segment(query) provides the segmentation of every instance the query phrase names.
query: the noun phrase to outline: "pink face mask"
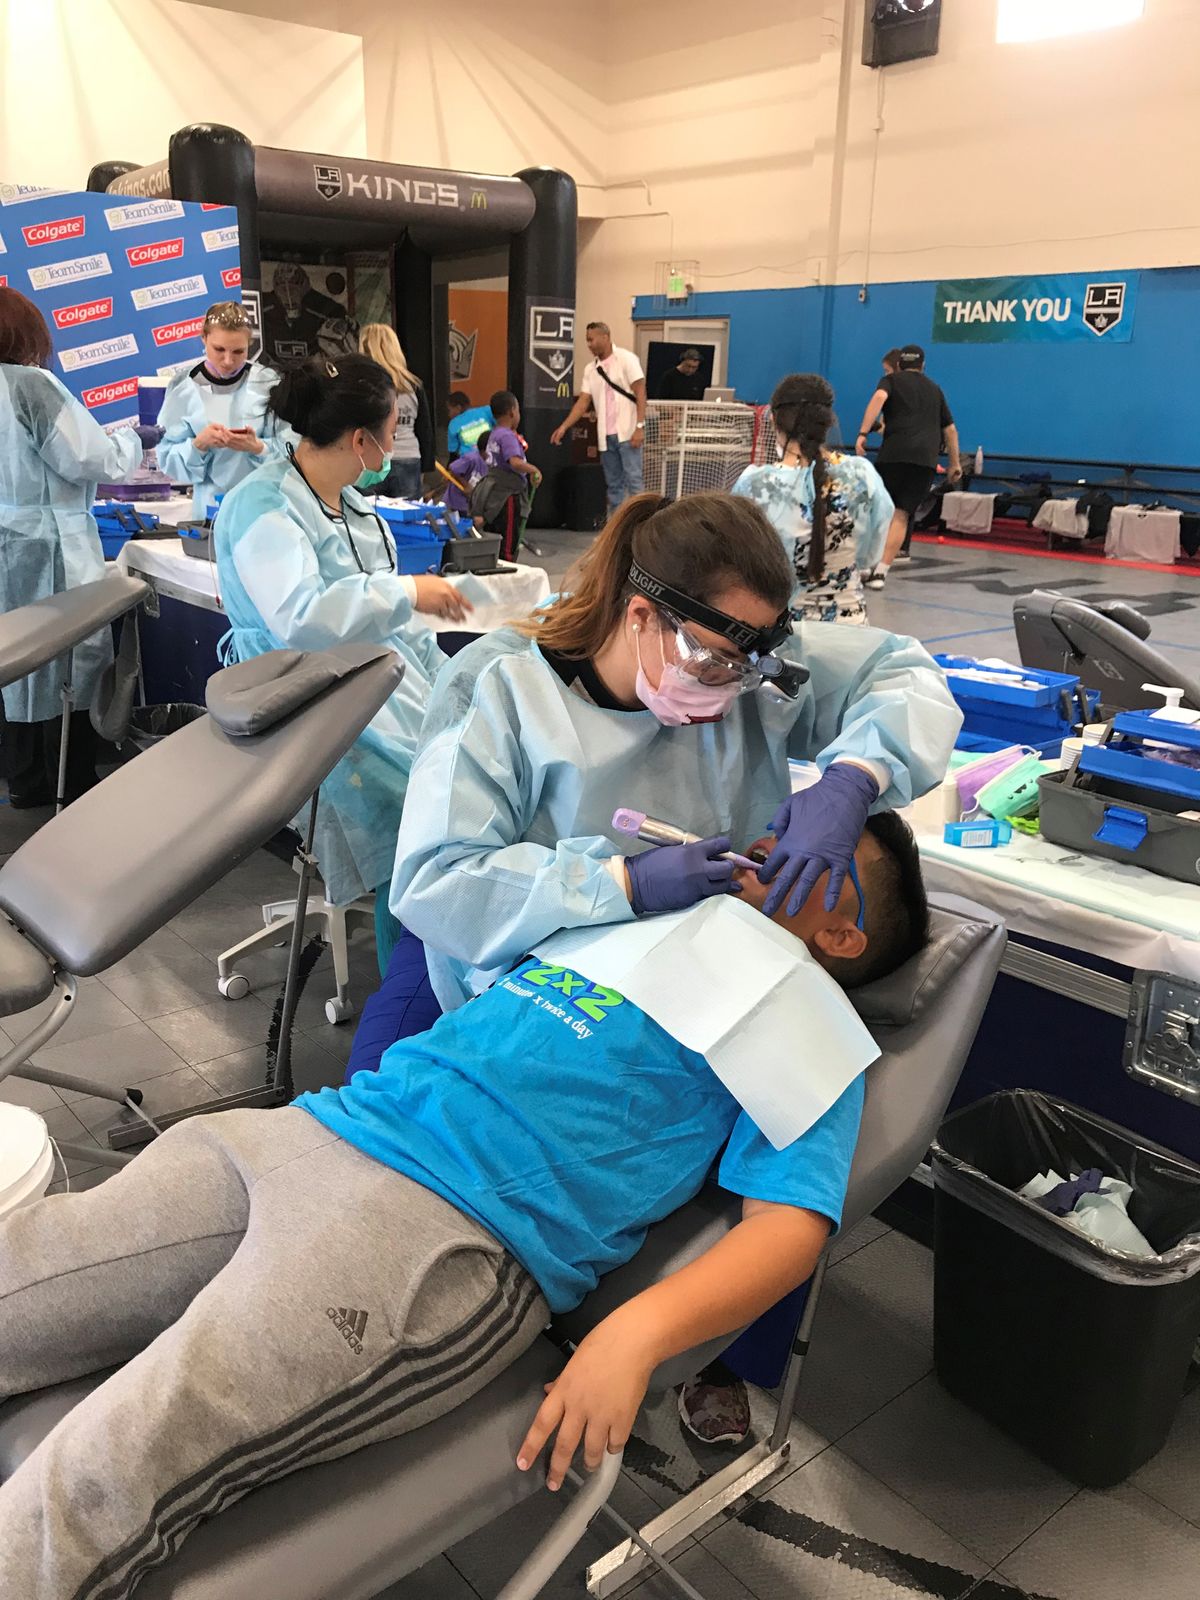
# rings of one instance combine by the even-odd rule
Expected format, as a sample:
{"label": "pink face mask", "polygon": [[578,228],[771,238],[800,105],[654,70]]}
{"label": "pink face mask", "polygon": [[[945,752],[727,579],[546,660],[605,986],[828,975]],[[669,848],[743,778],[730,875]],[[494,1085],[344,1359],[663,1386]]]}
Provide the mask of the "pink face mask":
{"label": "pink face mask", "polygon": [[640,655],[640,629],[636,642],[637,666],[635,692],[642,703],[663,725],[672,726],[719,720],[726,714],[740,693],[740,684],[707,685],[675,664],[664,664],[658,689],[651,686],[645,676]]}
{"label": "pink face mask", "polygon": [[220,383],[230,383],[240,375],[248,363],[244,361],[232,372],[228,374],[223,374],[213,367],[206,357],[204,361],[205,368],[209,375]]}

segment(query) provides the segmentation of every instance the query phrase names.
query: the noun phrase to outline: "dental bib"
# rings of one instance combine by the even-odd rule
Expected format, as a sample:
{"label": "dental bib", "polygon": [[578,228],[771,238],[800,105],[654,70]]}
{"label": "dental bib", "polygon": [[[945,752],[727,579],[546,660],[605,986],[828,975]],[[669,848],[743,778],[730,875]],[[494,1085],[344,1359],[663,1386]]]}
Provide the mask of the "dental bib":
{"label": "dental bib", "polygon": [[881,1051],[834,979],[814,960],[800,940],[733,896],[711,898],[685,911],[636,921],[561,931],[537,946],[533,955],[615,989],[689,1049],[697,1051],[774,1148],[784,1149],[812,1127]]}

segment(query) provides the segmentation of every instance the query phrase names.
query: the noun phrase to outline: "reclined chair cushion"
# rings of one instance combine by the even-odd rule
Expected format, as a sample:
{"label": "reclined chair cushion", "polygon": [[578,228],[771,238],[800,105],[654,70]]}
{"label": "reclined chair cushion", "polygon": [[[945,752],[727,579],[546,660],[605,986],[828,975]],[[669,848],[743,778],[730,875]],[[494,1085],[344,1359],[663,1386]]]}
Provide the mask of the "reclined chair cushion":
{"label": "reclined chair cushion", "polygon": [[13,1016],[31,1009],[49,996],[54,986],[54,972],[45,957],[9,922],[0,915],[0,1016]]}
{"label": "reclined chair cushion", "polygon": [[287,650],[270,652],[226,668],[209,678],[206,688],[206,708],[223,732],[235,737],[250,737],[264,732],[326,691],[332,684],[351,675],[389,653],[382,647],[364,644],[346,644],[318,652]]}
{"label": "reclined chair cushion", "polygon": [[[887,977],[864,985],[851,992],[850,997],[859,1015],[868,1028],[906,1026],[921,1018],[930,1006],[937,1003],[947,983],[979,938],[979,923],[956,916],[940,916],[935,912],[931,920],[931,935],[928,943],[913,959]],[[947,907],[953,904],[951,897],[942,897]]]}

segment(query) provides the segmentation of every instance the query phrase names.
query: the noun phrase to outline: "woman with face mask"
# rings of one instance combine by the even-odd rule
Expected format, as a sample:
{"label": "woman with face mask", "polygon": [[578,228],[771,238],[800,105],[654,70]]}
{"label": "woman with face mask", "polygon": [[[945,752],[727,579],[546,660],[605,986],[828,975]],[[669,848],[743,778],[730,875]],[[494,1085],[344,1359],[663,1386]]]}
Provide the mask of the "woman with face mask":
{"label": "woman with face mask", "polygon": [[[494,632],[466,647],[440,677],[430,701],[400,832],[391,900],[393,913],[426,947],[428,981],[417,971],[403,1031],[485,988],[514,961],[556,931],[682,908],[732,888],[733,864],[721,857],[772,830],[779,840],[762,873],[772,884],[771,903],[801,901],[826,869],[836,896],[870,809],[903,805],[941,780],[961,719],[938,668],[917,642],[875,630],[792,623],[788,610],[794,577],[777,534],[756,504],[725,494],[697,494],[672,504],[647,494],[630,499],[616,512],[555,601],[519,625]],[[702,837],[701,844],[648,848],[614,832],[616,808],[631,807]],[[807,792],[789,799],[788,757],[816,760],[824,776]],[[368,1065],[380,1031],[365,1012],[351,1065]],[[412,941],[395,949],[412,974]]]}
{"label": "woman with face mask", "polygon": [[460,621],[471,608],[441,576],[399,576],[393,542],[365,496],[388,474],[397,398],[390,376],[365,356],[312,357],[277,380],[269,398],[269,415],[299,438],[295,448],[257,469],[226,496],[218,513],[213,535],[220,589],[231,627],[221,646],[225,665],[280,648],[319,650],[350,641],[387,645],[403,658],[406,670],[400,686],[323,785],[315,852],[330,900],[340,905],[379,887],[380,930],[385,934],[387,893],[402,805],[419,729],[434,676],[446,659],[418,612]]}
{"label": "woman with face mask", "polygon": [[279,375],[272,368],[248,362],[251,328],[240,303],[223,301],[208,308],[202,330],[204,358],[192,368],[175,373],[167,387],[158,421],[165,434],[156,451],[160,469],[175,481],[193,484],[193,516],[203,521],[217,494],[227,492],[259,466],[280,457],[288,444],[295,442],[286,428],[267,412],[268,396]]}

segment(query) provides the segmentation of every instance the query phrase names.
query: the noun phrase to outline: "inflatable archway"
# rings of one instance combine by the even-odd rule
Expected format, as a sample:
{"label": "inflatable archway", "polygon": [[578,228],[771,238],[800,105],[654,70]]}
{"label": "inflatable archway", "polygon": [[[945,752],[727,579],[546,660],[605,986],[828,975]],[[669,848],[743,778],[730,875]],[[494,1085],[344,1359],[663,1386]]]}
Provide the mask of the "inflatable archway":
{"label": "inflatable archway", "polygon": [[173,134],[166,159],[144,166],[108,161],[91,168],[87,189],[152,199],[169,199],[235,206],[238,212],[242,297],[253,315],[261,307],[262,259],[272,251],[377,249],[393,246],[393,297],[398,331],[413,368],[428,379],[436,412],[440,415],[448,385],[445,297],[434,290],[433,259],[509,244],[508,383],[520,399],[530,456],[546,473],[531,519],[541,527],[560,523],[560,480],[566,453],[552,449],[548,436],[568,409],[573,389],[577,201],[574,179],[557,169],[531,167],[512,177],[459,172],[256,146],[234,128],[198,123]]}

